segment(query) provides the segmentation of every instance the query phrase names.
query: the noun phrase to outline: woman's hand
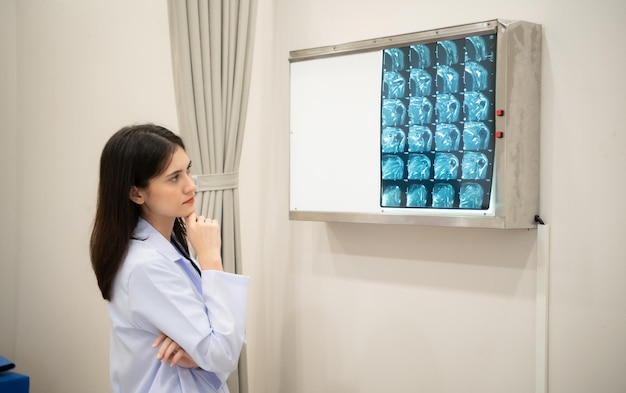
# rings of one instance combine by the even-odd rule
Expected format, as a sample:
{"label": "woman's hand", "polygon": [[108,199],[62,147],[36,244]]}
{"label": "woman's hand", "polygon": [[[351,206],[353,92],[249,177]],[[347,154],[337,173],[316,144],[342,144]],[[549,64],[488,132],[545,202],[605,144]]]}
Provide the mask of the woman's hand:
{"label": "woman's hand", "polygon": [[196,253],[196,257],[201,266],[202,270],[218,270],[222,271],[221,246],[220,224],[214,219],[208,219],[202,216],[196,216],[195,212],[185,218],[185,222],[187,237]]}
{"label": "woman's hand", "polygon": [[164,362],[170,363],[170,366],[178,366],[184,368],[194,368],[198,367],[197,363],[191,358],[191,356],[174,341],[164,334],[160,334],[155,340],[152,345],[153,348],[159,347],[157,354],[157,358]]}

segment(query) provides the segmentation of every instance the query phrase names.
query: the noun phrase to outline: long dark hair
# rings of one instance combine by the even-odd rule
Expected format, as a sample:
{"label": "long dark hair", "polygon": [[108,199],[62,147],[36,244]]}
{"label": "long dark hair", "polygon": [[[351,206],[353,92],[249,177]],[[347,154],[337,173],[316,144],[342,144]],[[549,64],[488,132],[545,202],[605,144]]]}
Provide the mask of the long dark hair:
{"label": "long dark hair", "polygon": [[[166,128],[152,124],[142,124],[122,128],[110,138],[103,149],[100,161],[100,172],[95,220],[90,240],[90,258],[103,299],[112,300],[112,284],[126,254],[141,212],[141,207],[130,200],[130,193],[132,185],[140,188],[147,187],[149,180],[157,176],[167,168],[177,147],[185,148],[181,138]],[[184,223],[181,218],[176,218],[173,233],[184,248],[188,252]]]}

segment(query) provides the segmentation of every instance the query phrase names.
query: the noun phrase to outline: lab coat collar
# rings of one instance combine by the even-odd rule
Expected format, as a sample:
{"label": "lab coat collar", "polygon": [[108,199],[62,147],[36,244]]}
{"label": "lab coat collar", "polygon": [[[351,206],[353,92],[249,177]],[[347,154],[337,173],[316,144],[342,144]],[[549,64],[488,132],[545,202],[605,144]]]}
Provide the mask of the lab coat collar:
{"label": "lab coat collar", "polygon": [[144,244],[153,248],[169,260],[175,262],[182,258],[174,246],[169,240],[164,238],[162,234],[155,229],[151,224],[141,217],[139,219],[133,235],[134,239],[145,242]]}
{"label": "lab coat collar", "polygon": [[147,221],[140,217],[134,233],[134,238],[144,246],[153,249],[168,260],[179,266],[191,281],[198,292],[202,294],[201,273],[200,269],[192,259],[188,259],[179,253],[175,246],[169,241]]}

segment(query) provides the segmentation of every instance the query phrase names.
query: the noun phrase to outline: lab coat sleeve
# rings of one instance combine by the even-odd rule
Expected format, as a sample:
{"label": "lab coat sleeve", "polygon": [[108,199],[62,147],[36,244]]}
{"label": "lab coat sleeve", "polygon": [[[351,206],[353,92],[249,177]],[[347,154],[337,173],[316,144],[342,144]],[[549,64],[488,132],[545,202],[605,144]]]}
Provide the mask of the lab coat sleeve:
{"label": "lab coat sleeve", "polygon": [[237,367],[239,356],[245,340],[245,330],[249,277],[218,271],[202,271],[202,293],[200,297],[191,282],[179,268],[169,261],[159,259],[136,266],[128,278],[129,306],[135,320],[141,328],[155,333],[155,337],[162,332],[175,341],[189,354],[202,369],[216,373],[227,375]]}

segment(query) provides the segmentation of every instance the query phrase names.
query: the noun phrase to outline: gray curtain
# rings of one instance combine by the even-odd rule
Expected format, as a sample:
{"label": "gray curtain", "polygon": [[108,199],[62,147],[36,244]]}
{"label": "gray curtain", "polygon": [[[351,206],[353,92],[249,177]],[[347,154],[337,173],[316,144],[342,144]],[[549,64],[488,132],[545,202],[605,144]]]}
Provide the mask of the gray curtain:
{"label": "gray curtain", "polygon": [[[239,209],[238,173],[248,100],[256,7],[256,0],[168,0],[171,46],[179,127],[192,163],[192,171],[198,180],[196,203],[199,214],[219,220],[222,230],[222,256],[225,271],[242,273]],[[243,349],[238,370],[227,380],[231,393],[247,393],[246,353]]]}

